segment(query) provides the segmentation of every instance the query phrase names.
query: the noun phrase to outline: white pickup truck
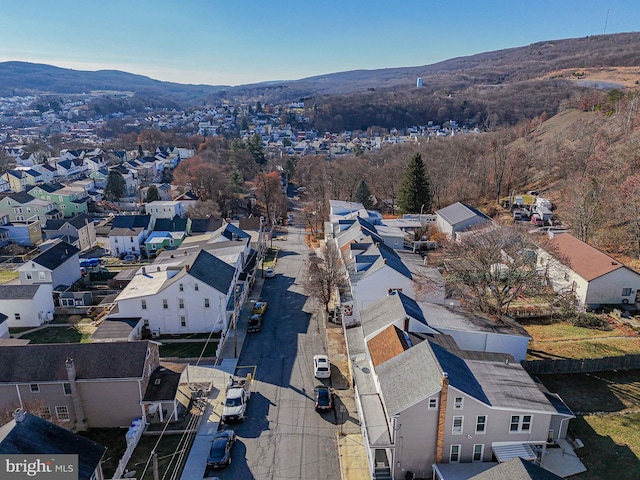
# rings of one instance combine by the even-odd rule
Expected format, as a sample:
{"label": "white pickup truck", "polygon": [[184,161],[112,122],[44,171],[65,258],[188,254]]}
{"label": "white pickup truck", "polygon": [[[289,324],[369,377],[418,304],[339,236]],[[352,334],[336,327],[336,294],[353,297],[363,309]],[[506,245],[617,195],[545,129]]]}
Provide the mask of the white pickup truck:
{"label": "white pickup truck", "polygon": [[246,378],[230,376],[226,391],[226,398],[221,419],[223,423],[230,423],[244,421],[246,414],[247,405],[251,395],[252,378],[250,373]]}

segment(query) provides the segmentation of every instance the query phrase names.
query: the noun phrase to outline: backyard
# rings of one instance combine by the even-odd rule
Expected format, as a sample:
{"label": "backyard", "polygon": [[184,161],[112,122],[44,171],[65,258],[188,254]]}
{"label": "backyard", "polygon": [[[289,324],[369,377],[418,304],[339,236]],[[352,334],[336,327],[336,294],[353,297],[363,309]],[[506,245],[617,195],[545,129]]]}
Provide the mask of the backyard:
{"label": "backyard", "polygon": [[584,443],[584,447],[575,451],[588,470],[571,478],[578,480],[597,480],[605,478],[614,478],[618,480],[637,480],[640,476],[640,370],[632,370],[617,372],[604,372],[588,374],[544,375],[539,377],[546,387],[560,395],[578,417],[570,421],[569,428],[570,432]]}

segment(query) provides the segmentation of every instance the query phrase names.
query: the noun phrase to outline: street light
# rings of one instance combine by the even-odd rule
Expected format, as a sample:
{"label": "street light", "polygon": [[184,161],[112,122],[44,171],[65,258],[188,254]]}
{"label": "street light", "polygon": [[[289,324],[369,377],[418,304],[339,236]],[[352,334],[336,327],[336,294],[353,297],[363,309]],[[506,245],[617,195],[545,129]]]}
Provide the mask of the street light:
{"label": "street light", "polygon": [[420,211],[420,215],[422,216],[424,206],[426,205],[424,204],[422,204]]}

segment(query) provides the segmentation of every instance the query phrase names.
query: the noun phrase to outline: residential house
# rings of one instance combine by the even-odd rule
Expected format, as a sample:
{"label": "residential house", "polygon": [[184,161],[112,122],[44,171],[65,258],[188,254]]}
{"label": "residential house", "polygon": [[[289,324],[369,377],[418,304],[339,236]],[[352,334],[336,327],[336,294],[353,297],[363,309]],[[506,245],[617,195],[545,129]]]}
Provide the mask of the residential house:
{"label": "residential house", "polygon": [[156,334],[200,333],[226,331],[229,324],[228,306],[235,292],[236,281],[242,269],[242,256],[236,253],[233,265],[202,249],[194,249],[193,251],[185,250],[163,252],[152,265],[142,267],[131,281],[115,299],[119,312],[112,317],[140,317],[150,330]]}
{"label": "residential house", "polygon": [[101,463],[106,451],[105,447],[33,414],[26,412],[22,409],[16,409],[13,414],[13,419],[5,425],[0,426],[0,455],[35,455],[44,460],[51,458],[47,463],[52,463],[53,466],[68,467],[59,461],[61,455],[77,455],[77,470],[73,472],[74,478],[81,480],[103,480],[104,476],[102,470]]}
{"label": "residential house", "polygon": [[150,215],[116,215],[113,219],[109,235],[110,251],[113,256],[118,256],[131,253],[140,255],[141,251],[141,246],[149,235],[153,228],[153,223]]}
{"label": "residential house", "polygon": [[154,201],[146,204],[145,207],[146,213],[150,215],[155,219],[163,218],[166,219],[171,219],[176,216],[181,217],[185,216],[186,210],[184,204],[180,201]]}
{"label": "residential house", "polygon": [[[128,168],[124,165],[119,165],[115,166],[108,167],[108,172],[115,171],[121,174],[125,183],[125,190],[127,196],[137,196],[138,191],[140,183],[139,179],[138,174],[135,170]],[[99,178],[97,178],[98,175],[102,175],[102,169],[95,172],[95,176],[91,175],[89,176],[98,182],[95,184],[98,185]],[[106,185],[106,179],[105,181],[105,187]]]}
{"label": "residential house", "polygon": [[58,175],[58,171],[56,167],[47,162],[41,164],[35,165],[31,168],[36,171],[40,173],[43,183],[53,183]]}
{"label": "residential house", "polygon": [[25,152],[15,158],[17,164],[21,166],[28,167],[32,167],[38,163],[36,155],[33,153],[27,153]]}
{"label": "residential house", "polygon": [[32,344],[21,346],[3,346],[0,350],[0,408],[5,411],[37,405],[42,415],[54,418],[60,424],[74,431],[82,431],[88,428],[113,428],[130,426],[134,419],[141,418],[145,423],[145,410],[141,403],[151,375],[159,365],[158,343],[150,341],[84,343],[66,344]]}
{"label": "residential house", "polygon": [[0,193],[3,192],[7,192],[11,190],[11,187],[9,183],[4,176],[0,176]]}
{"label": "residential house", "polygon": [[97,242],[94,220],[86,214],[82,214],[68,219],[54,220],[48,220],[45,225],[44,230],[47,239],[63,238],[66,242],[77,247],[80,251],[84,251],[96,246]]}
{"label": "residential house", "polygon": [[153,232],[151,232],[145,241],[145,250],[149,254],[166,249],[174,249],[180,246],[186,237],[190,227],[191,219],[176,216],[170,219],[168,218],[160,218],[156,219]]}
{"label": "residential house", "polygon": [[99,170],[107,165],[104,155],[100,155],[86,156],[83,159],[83,164],[87,172],[94,172]]}
{"label": "residential house", "polygon": [[365,356],[359,356],[354,369],[358,406],[365,435],[365,445],[372,467],[386,465],[392,478],[400,478],[409,471],[426,478],[433,464],[491,461],[494,456],[504,462],[521,454],[532,460],[537,458],[536,453],[548,444],[566,437],[568,422],[574,416],[558,396],[546,391],[530,377],[520,364],[499,354],[459,351],[456,355],[429,339],[422,341],[416,336],[409,337],[392,324],[367,341],[364,347]]}
{"label": "residential house", "polygon": [[143,323],[141,318],[117,318],[107,317],[97,328],[91,336],[90,339],[91,342],[131,342],[141,339]]}
{"label": "residential house", "polygon": [[4,246],[10,241],[18,245],[25,246],[32,246],[37,245],[43,241],[42,230],[40,225],[37,220],[20,222],[16,221],[10,223],[6,214],[2,219],[2,227],[0,227],[0,245]]}
{"label": "residential house", "polygon": [[100,188],[104,189],[106,186],[109,170],[103,167],[93,172],[89,173],[88,177],[93,180],[96,188]]}
{"label": "residential house", "polygon": [[17,193],[0,193],[0,217],[9,216],[9,222],[30,222],[37,221],[40,226],[44,226],[49,219],[61,219],[63,214],[52,201],[37,199],[31,195],[25,192]]}
{"label": "residential house", "polygon": [[223,220],[224,219],[212,217],[206,218],[192,218],[189,233],[190,235],[195,236],[210,234],[220,229],[224,223]]}
{"label": "residential house", "polygon": [[192,208],[196,206],[200,200],[198,196],[190,190],[176,196],[173,200],[181,202],[183,205],[185,212],[190,208]]}
{"label": "residential house", "polygon": [[6,322],[9,328],[33,327],[37,327],[50,320],[53,319],[54,303],[51,284],[38,284],[28,285],[6,284],[0,284],[0,313],[4,314],[7,318]]}
{"label": "residential house", "polygon": [[439,231],[445,234],[450,238],[455,238],[456,234],[467,231],[473,228],[491,223],[491,219],[486,215],[475,208],[466,204],[459,202],[453,204],[436,211],[436,225]]}
{"label": "residential house", "polygon": [[556,292],[572,292],[582,308],[607,304],[621,304],[635,303],[640,300],[640,274],[625,265],[621,262],[609,256],[568,233],[554,235],[550,242],[554,251],[549,252],[541,249],[538,253],[538,268],[546,270],[551,285]]}
{"label": "residential house", "polygon": [[83,174],[87,172],[87,168],[84,164],[83,159],[79,158],[61,160],[56,163],[57,172],[57,176],[65,179],[69,179],[76,178]]}
{"label": "residential house", "polygon": [[17,268],[21,285],[31,285],[45,283],[51,284],[54,288],[54,291],[61,291],[74,284],[77,280],[81,278],[81,273],[79,263],[79,249],[72,245],[57,238],[45,247],[49,247],[37,256]]}
{"label": "residential house", "polygon": [[28,189],[29,187],[43,182],[41,174],[33,169],[30,168],[26,169],[18,169],[10,170],[3,174],[3,178],[9,183],[10,190],[14,192],[22,192]]}
{"label": "residential house", "polygon": [[29,194],[42,200],[53,201],[66,218],[77,215],[88,213],[88,203],[90,199],[83,185],[74,186],[73,184],[66,186],[62,184],[43,184],[45,185],[36,186],[28,190]]}

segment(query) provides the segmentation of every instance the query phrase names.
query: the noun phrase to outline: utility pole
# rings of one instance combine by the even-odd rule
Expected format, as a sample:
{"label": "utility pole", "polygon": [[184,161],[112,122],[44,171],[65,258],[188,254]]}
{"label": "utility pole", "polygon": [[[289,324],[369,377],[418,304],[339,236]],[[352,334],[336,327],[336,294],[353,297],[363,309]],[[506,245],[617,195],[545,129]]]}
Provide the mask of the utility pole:
{"label": "utility pole", "polygon": [[159,480],[159,475],[158,462],[157,453],[155,450],[152,453],[153,467],[153,474],[154,480]]}
{"label": "utility pole", "polygon": [[234,340],[234,358],[237,358],[237,321],[238,311],[239,297],[238,299],[239,291],[239,285],[236,284],[234,291],[234,305],[233,318]]}

